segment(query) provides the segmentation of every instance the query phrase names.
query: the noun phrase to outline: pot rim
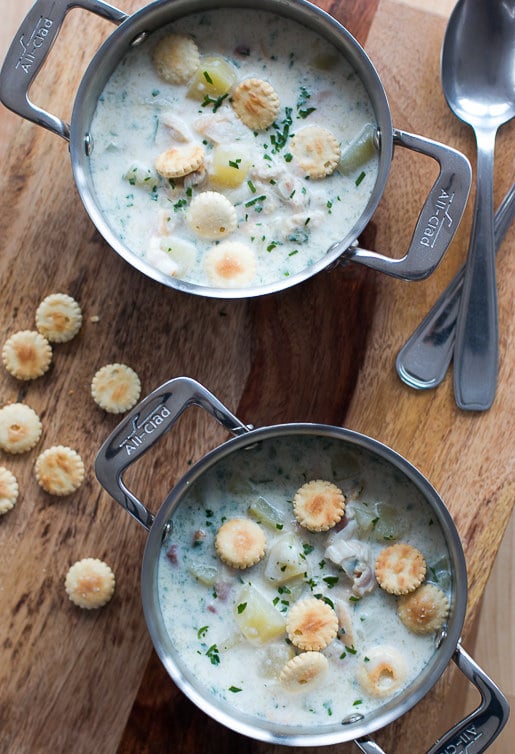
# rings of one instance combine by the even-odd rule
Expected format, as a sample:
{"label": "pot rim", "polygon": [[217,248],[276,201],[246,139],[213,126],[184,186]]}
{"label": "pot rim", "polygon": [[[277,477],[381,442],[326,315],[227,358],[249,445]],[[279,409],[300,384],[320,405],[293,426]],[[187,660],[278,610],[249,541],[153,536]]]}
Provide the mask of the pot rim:
{"label": "pot rim", "polygon": [[[222,299],[250,298],[280,291],[301,283],[337,262],[340,256],[353,245],[372,217],[382,197],[389,173],[393,154],[393,128],[390,109],[384,88],[375,67],[361,45],[343,25],[325,11],[306,0],[261,0],[257,7],[254,0],[223,0],[221,5],[215,0],[157,0],[128,16],[100,47],[90,62],[79,86],[73,106],[70,131],[70,152],[73,174],[80,197],[91,220],[109,246],[131,265],[151,279],[182,292]],[[273,12],[297,21],[324,37],[340,50],[355,69],[370,97],[377,123],[380,146],[378,174],[373,191],[361,216],[344,237],[333,242],[324,256],[312,265],[294,275],[266,285],[232,289],[203,286],[166,275],[151,265],[125,245],[111,228],[96,200],[89,169],[88,157],[93,147],[88,132],[97,99],[111,73],[132,44],[163,26],[189,14],[221,8],[239,8]]]}
{"label": "pot rim", "polygon": [[[465,617],[467,598],[467,579],[465,557],[457,530],[450,514],[439,494],[422,473],[401,455],[379,441],[353,430],[324,424],[306,423],[288,423],[253,429],[218,446],[199,459],[176,484],[160,507],[149,533],[143,557],[141,577],[142,603],[147,626],[157,653],[171,678],[183,693],[204,712],[230,729],[254,739],[291,746],[311,746],[340,743],[365,736],[391,723],[418,703],[434,685],[450,662],[458,644]],[[435,653],[417,679],[396,698],[379,706],[369,717],[346,724],[336,723],[320,732],[313,728],[306,728],[306,732],[258,722],[255,717],[242,715],[225,703],[214,703],[208,693],[202,693],[187,679],[167,649],[168,637],[158,604],[157,589],[157,578],[160,549],[168,531],[168,523],[175,509],[193,482],[222,459],[260,441],[281,437],[294,437],[298,435],[337,439],[377,455],[398,471],[416,487],[435,514],[445,539],[451,564],[452,584],[451,610],[447,630],[439,639]]]}

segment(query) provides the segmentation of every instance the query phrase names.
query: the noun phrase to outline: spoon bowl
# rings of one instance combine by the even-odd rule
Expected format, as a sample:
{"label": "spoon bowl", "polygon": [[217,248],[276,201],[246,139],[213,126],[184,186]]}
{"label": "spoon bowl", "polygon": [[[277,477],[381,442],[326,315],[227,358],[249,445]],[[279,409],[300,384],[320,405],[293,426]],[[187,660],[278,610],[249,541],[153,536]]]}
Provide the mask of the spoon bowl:
{"label": "spoon bowl", "polygon": [[472,230],[457,325],[454,355],[454,387],[457,406],[468,410],[486,410],[491,406],[495,397],[498,367],[498,324],[493,215],[493,172],[495,141],[497,129],[515,115],[515,0],[459,0],[450,17],[442,48],[441,70],[442,86],[449,107],[458,118],[472,127],[476,136],[477,152],[476,194]]}

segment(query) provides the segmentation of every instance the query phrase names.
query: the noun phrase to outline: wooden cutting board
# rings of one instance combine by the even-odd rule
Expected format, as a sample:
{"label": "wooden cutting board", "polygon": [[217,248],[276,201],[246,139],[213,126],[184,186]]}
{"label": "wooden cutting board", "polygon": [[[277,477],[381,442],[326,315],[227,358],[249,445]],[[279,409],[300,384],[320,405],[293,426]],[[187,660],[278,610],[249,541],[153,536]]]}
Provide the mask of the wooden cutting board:
{"label": "wooden cutting board", "polygon": [[[62,140],[1,110],[2,170],[0,177],[0,332],[3,339],[16,330],[32,328],[37,303],[50,292],[65,291],[81,301],[85,322],[77,339],[55,348],[52,371],[32,383],[21,383],[0,371],[0,404],[24,400],[40,413],[45,431],[36,449],[22,456],[0,455],[0,463],[14,471],[21,491],[17,507],[0,520],[0,579],[2,638],[0,653],[0,752],[12,754],[60,753],[89,754],[249,752],[276,754],[281,748],[254,742],[232,733],[203,715],[176,690],[152,652],[141,609],[138,578],[146,533],[98,487],[92,467],[97,448],[118,421],[98,409],[89,397],[90,378],[102,364],[124,361],[139,371],[145,394],[170,377],[185,374],[200,380],[244,421],[257,425],[296,420],[320,421],[345,426],[373,436],[397,449],[426,474],[446,501],[460,533],[466,553],[470,586],[465,636],[470,629],[513,504],[515,489],[512,446],[514,405],[510,379],[514,365],[513,280],[513,229],[506,238],[498,264],[501,341],[499,386],[495,404],[487,414],[461,413],[454,405],[451,376],[435,391],[415,393],[400,382],[393,367],[398,350],[465,258],[472,214],[472,197],[453,246],[429,281],[407,284],[355,266],[323,273],[290,291],[250,301],[213,301],[173,292],[141,276],[107,247],[86,216],[73,182],[67,147]],[[367,50],[385,86],[396,127],[449,143],[474,159],[473,135],[446,108],[439,82],[439,57],[445,19],[394,0],[340,0],[320,3],[351,30]],[[362,239],[363,245],[397,256],[407,247],[418,211],[434,179],[433,162],[403,150],[396,154],[383,199]],[[31,95],[35,102],[67,118],[82,71],[112,27],[82,10],[73,10]],[[154,511],[189,464],[225,438],[225,434],[198,410],[185,415],[176,429],[131,474],[131,486]],[[423,752],[445,728],[445,707],[456,675],[451,668],[423,701],[403,719],[376,735],[386,752]],[[66,601],[63,577],[74,560],[88,556],[106,559],[117,575],[117,590],[111,604],[96,613],[82,612]],[[32,467],[39,451],[55,443],[69,444],[81,453],[87,468],[87,479],[77,494],[60,500],[44,494],[36,484]],[[494,200],[497,205],[513,180],[513,122],[498,134]],[[352,752],[354,745],[303,751]],[[123,10],[131,12],[144,3],[123,0]]]}

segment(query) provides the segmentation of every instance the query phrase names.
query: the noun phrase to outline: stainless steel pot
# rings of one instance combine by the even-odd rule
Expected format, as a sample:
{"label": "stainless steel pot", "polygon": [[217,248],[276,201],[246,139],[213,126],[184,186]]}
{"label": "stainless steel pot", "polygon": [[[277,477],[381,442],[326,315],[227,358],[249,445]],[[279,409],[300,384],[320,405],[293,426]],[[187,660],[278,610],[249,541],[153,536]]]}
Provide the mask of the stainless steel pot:
{"label": "stainless steel pot", "polygon": [[[110,228],[97,201],[90,173],[89,156],[94,147],[89,131],[97,100],[108,78],[121,59],[132,46],[143,44],[152,32],[185,15],[220,6],[216,0],[156,0],[130,16],[100,0],[37,0],[23,22],[7,54],[0,76],[0,100],[16,113],[49,129],[70,142],[71,163],[77,187],[85,207],[93,222],[110,246],[128,262],[146,275],[168,286],[187,292],[211,297],[230,298],[250,297],[273,292],[295,285],[333,264],[354,261],[401,279],[418,280],[428,277],[438,264],[455,234],[466,204],[471,182],[471,168],[466,158],[456,150],[426,138],[394,129],[385,92],[377,73],[363,49],[347,30],[328,14],[304,0],[223,0],[224,7],[259,8],[293,19],[311,28],[334,45],[350,62],[365,85],[373,105],[378,125],[377,135],[380,157],[377,181],[365,211],[345,237],[333,240],[324,258],[302,272],[269,285],[231,290],[196,285],[165,275],[127,248]],[[377,208],[387,182],[394,146],[405,147],[433,158],[441,165],[439,175],[422,208],[408,252],[401,258],[392,258],[358,247],[357,239]],[[73,7],[82,7],[119,25],[94,56],[80,84],[75,101],[70,125],[32,103],[28,97],[28,91],[50,49],[68,12]]]}
{"label": "stainless steel pot", "polygon": [[[465,615],[467,598],[467,581],[464,555],[456,528],[443,502],[429,482],[408,461],[378,441],[353,431],[328,425],[295,423],[255,429],[245,425],[200,384],[189,378],[178,378],[169,381],[154,391],[126,416],[101,447],[95,463],[96,474],[101,484],[149,533],[143,559],[141,582],[144,615],[156,650],[173,681],[201,710],[231,729],[255,739],[293,746],[313,746],[354,740],[365,754],[381,754],[381,750],[370,737],[371,733],[397,719],[422,699],[439,678],[452,659],[481,694],[482,701],[478,709],[452,728],[430,748],[429,754],[450,754],[465,750],[470,754],[477,754],[487,749],[505,725],[509,712],[509,706],[503,694],[462,648],[459,640]],[[321,730],[313,727],[289,729],[243,715],[227,707],[202,687],[181,664],[176,650],[169,638],[159,606],[157,587],[158,562],[160,550],[173,524],[174,511],[185,500],[192,485],[229,456],[245,454],[257,444],[285,438],[292,442],[306,436],[321,444],[330,437],[344,448],[364,450],[375,460],[387,465],[427,503],[431,518],[441,529],[448,550],[452,580],[451,608],[447,629],[438,636],[434,655],[415,682],[397,696],[366,716],[357,714]],[[123,473],[172,427],[186,409],[199,405],[235,436],[200,459],[173,488],[155,516],[127,487],[123,480]]]}

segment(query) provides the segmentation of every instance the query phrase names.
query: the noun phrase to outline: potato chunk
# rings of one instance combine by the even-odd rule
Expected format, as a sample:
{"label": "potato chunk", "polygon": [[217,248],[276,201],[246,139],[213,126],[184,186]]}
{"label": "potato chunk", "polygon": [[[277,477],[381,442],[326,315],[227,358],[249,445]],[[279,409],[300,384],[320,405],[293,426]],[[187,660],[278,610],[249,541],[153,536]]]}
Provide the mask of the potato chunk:
{"label": "potato chunk", "polygon": [[215,98],[221,97],[229,92],[235,83],[237,77],[236,72],[232,65],[224,58],[220,56],[206,56],[201,58],[199,67],[188,89],[188,97],[203,101],[206,97]]}
{"label": "potato chunk", "polygon": [[234,613],[237,624],[246,639],[259,644],[263,644],[279,636],[285,632],[285,619],[277,609],[256,589],[249,584],[243,587],[236,601]]}
{"label": "potato chunk", "polygon": [[303,552],[302,542],[292,533],[289,533],[277,540],[271,548],[268,557],[265,569],[265,576],[268,580],[278,584],[282,584],[303,574],[306,570],[307,566]]}
{"label": "potato chunk", "polygon": [[219,185],[227,187],[236,187],[242,184],[248,174],[251,164],[250,160],[243,150],[237,146],[216,146],[212,153],[212,166],[210,176],[212,181]]}

